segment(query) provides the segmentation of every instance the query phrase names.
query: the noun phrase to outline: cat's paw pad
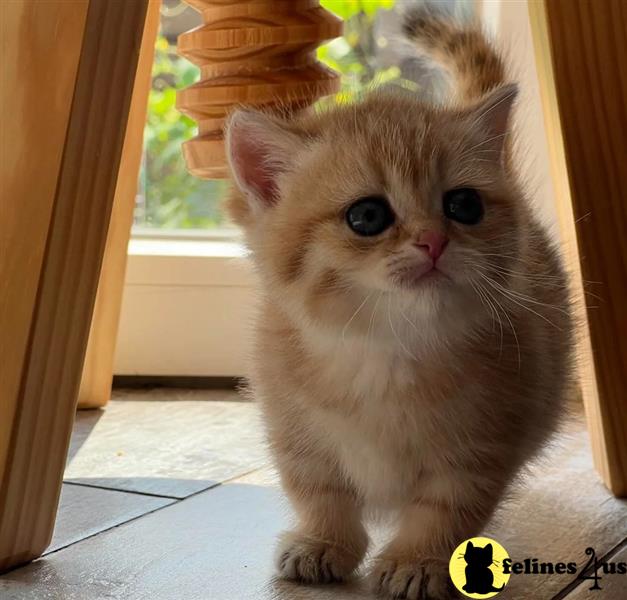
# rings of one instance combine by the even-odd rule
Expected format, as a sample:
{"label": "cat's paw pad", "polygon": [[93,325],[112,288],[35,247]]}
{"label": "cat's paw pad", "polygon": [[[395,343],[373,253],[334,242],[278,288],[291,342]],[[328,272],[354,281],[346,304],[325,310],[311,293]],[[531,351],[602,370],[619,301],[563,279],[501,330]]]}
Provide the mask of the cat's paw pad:
{"label": "cat's paw pad", "polygon": [[276,562],[280,577],[291,580],[310,584],[340,582],[345,580],[355,571],[362,557],[339,546],[310,537],[290,532],[283,536],[278,548]]}
{"label": "cat's paw pad", "polygon": [[433,562],[408,562],[387,558],[378,558],[375,563],[370,576],[371,584],[376,594],[381,598],[388,600],[448,600],[455,597],[452,593],[446,568],[441,564]]}

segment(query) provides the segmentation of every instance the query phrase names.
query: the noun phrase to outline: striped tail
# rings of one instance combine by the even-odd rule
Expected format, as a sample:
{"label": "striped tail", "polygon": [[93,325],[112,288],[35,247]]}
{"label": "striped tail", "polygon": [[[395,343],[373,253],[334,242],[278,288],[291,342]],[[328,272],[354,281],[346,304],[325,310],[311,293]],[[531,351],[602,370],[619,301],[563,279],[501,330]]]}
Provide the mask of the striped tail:
{"label": "striped tail", "polygon": [[404,19],[403,28],[406,35],[418,48],[421,53],[425,54],[445,69],[453,78],[459,100],[463,103],[471,103],[483,97],[487,92],[506,83],[503,62],[499,54],[491,44],[477,25],[460,23],[452,16],[426,6],[421,6],[406,12]]}

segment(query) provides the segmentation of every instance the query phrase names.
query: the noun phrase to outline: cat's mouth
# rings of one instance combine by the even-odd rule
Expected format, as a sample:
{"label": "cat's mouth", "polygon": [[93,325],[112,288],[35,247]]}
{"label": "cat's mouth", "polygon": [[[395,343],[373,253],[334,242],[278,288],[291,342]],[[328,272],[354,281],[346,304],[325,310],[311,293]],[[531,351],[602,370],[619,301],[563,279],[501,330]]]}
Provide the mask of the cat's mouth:
{"label": "cat's mouth", "polygon": [[428,285],[437,285],[450,280],[450,277],[434,265],[422,265],[418,267],[405,267],[392,273],[392,278],[400,287],[407,288],[416,288]]}

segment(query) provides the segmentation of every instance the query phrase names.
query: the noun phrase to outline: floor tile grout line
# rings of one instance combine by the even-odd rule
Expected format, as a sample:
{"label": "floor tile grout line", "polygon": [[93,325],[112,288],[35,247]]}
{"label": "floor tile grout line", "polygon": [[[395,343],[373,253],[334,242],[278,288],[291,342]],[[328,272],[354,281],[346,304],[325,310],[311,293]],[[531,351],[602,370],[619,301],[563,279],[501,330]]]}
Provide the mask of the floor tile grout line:
{"label": "floor tile grout line", "polygon": [[[107,532],[150,515],[165,508],[171,507],[180,502],[173,498],[173,501],[126,520],[79,539],[59,547],[49,552],[45,552],[35,560],[39,560],[42,558],[46,558],[70,547]],[[25,565],[21,565],[21,567],[25,567],[32,563],[28,563]]]}
{"label": "floor tile grout line", "polygon": [[[202,490],[195,492],[184,498],[177,498],[161,496],[156,496],[159,498],[173,501],[164,505],[122,522],[116,524],[80,539],[57,548],[49,552],[45,552],[38,559],[50,556],[65,549],[97,536],[155,513],[161,510],[172,507],[204,492],[208,492],[220,487],[225,484],[259,471],[268,467],[265,465],[241,474],[239,474]],[[97,489],[110,489],[96,486],[85,485],[85,487],[93,487]],[[63,482],[75,485],[84,485],[70,482]],[[28,565],[20,565],[17,569],[27,566]],[[114,490],[112,491],[123,491],[125,490]]]}
{"label": "floor tile grout line", "polygon": [[268,464],[263,465],[233,476],[219,482],[215,482],[208,486],[182,497],[159,494],[106,486],[97,484],[87,483],[63,479],[62,484],[92,488],[93,489],[100,489],[117,492],[133,494],[142,496],[175,500],[182,501],[195,496],[206,491],[211,490],[220,485],[232,482],[261,470],[268,468]]}
{"label": "floor tile grout line", "polygon": [[[172,496],[147,492],[142,492],[135,490],[131,490],[100,485],[80,482],[68,480],[64,480],[62,484],[67,485],[86,487],[92,489],[97,489],[143,496],[156,498],[176,500],[182,500],[183,498],[176,496]],[[209,489],[208,487],[203,489]]]}
{"label": "floor tile grout line", "polygon": [[[595,565],[592,565],[584,571],[568,584],[559,592],[550,599],[553,600],[562,600],[567,597],[585,583],[585,580],[579,578],[582,576],[586,576],[593,572]],[[597,559],[598,564],[599,563],[607,562],[625,548],[627,548],[627,537],[626,537],[609,550],[605,555]]]}
{"label": "floor tile grout line", "polygon": [[[265,464],[260,467],[256,467],[250,470],[232,477],[226,479],[218,483],[221,485],[231,483],[256,472],[268,468],[269,464]],[[206,490],[200,490],[186,497],[185,499],[197,495],[203,491],[208,491]]]}

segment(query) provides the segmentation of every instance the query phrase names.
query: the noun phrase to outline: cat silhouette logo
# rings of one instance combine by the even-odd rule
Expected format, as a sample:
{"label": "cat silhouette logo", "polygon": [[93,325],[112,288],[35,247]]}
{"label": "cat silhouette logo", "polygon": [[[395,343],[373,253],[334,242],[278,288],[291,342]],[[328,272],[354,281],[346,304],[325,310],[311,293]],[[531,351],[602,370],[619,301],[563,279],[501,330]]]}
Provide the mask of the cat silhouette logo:
{"label": "cat silhouette logo", "polygon": [[507,551],[497,542],[491,539],[482,537],[475,537],[463,542],[455,549],[449,563],[449,571],[452,582],[461,593],[470,598],[491,598],[503,590],[509,580],[510,574],[504,572],[503,561],[509,558]]}

